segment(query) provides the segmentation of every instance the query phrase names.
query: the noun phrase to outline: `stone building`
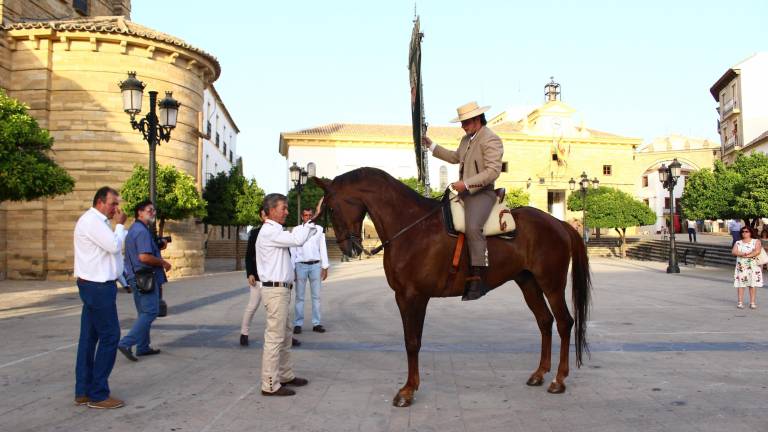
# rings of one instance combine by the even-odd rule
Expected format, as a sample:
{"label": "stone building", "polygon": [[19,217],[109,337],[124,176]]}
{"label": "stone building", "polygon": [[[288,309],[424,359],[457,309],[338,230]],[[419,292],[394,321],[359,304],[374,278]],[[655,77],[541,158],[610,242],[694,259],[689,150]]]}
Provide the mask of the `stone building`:
{"label": "stone building", "polygon": [[[169,91],[181,102],[177,126],[170,142],[159,145],[157,155],[159,164],[171,164],[196,178],[201,185],[204,92],[220,75],[220,65],[213,56],[176,38],[130,21],[131,0],[0,0],[3,22],[0,31],[0,85],[9,95],[26,103],[41,126],[48,129],[55,140],[53,158],[76,179],[75,191],[64,196],[25,203],[3,203],[0,207],[0,272],[11,278],[71,278],[73,265],[72,232],[78,216],[90,206],[95,189],[106,184],[120,188],[136,164],[147,165],[148,147],[139,132],[133,130],[123,109],[118,84],[131,69],[147,84],[146,90]],[[172,260],[174,276],[201,273],[203,269],[202,226],[191,220],[166,223],[166,229],[175,239],[164,254]]]}

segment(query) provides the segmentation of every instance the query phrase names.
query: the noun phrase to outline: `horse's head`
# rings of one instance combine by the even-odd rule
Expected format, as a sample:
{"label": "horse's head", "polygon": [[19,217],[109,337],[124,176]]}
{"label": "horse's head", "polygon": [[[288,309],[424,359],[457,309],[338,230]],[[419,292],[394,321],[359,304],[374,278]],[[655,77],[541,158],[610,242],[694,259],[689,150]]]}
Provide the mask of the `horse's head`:
{"label": "horse's head", "polygon": [[315,177],[313,179],[318,186],[323,189],[324,193],[322,205],[317,217],[323,212],[328,212],[334,229],[337,244],[344,254],[351,257],[358,257],[364,250],[362,243],[362,225],[366,212],[366,206],[361,200],[346,192],[343,184]]}

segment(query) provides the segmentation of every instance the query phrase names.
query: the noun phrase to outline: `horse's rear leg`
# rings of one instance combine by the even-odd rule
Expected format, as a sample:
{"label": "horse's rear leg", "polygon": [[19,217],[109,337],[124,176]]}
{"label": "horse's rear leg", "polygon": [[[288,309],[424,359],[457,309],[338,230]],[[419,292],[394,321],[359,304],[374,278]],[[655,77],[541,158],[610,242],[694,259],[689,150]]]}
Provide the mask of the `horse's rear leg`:
{"label": "horse's rear leg", "polygon": [[544,298],[543,293],[533,276],[529,274],[516,279],[516,280],[522,291],[527,305],[534,315],[541,333],[541,353],[540,362],[538,368],[529,378],[526,384],[532,386],[539,386],[543,384],[545,374],[550,371],[551,362],[552,325],[554,320]]}
{"label": "horse's rear leg", "polygon": [[575,322],[568,309],[567,302],[565,296],[565,280],[562,285],[558,285],[556,290],[550,292],[546,292],[547,299],[554,314],[560,339],[560,355],[558,368],[556,376],[550,385],[547,391],[550,393],[561,393],[565,392],[566,387],[564,382],[569,373],[569,355],[571,330]]}
{"label": "horse's rear leg", "polygon": [[393,400],[393,405],[399,407],[406,407],[412,404],[415,391],[418,390],[420,381],[418,360],[426,308],[429,299],[427,297],[399,295],[399,292],[396,296],[397,303],[400,311],[403,324],[405,345],[407,353],[408,363],[408,377],[406,383],[398,392]]}

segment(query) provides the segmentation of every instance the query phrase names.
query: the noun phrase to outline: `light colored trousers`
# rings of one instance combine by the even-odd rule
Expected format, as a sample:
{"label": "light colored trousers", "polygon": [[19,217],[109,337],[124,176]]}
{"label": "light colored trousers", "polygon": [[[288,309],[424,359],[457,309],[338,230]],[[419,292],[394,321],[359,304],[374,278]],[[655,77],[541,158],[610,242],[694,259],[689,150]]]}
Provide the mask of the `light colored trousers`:
{"label": "light colored trousers", "polygon": [[261,292],[262,288],[260,282],[257,282],[255,287],[250,285],[250,297],[243,316],[241,326],[241,334],[247,336],[249,333],[250,325],[254,315],[261,302],[262,296]]}
{"label": "light colored trousers", "polygon": [[322,283],[321,278],[321,265],[319,262],[314,264],[304,264],[300,262],[296,264],[296,273],[297,277],[296,288],[295,313],[294,326],[303,326],[304,322],[304,303],[307,281],[309,281],[311,291],[312,311],[312,325],[316,326],[321,324],[321,307],[320,292]]}
{"label": "light colored trousers", "polygon": [[262,291],[262,298],[266,314],[266,321],[263,350],[262,365],[262,390],[268,392],[277,391],[281,386],[280,382],[291,381],[295,376],[293,371],[290,353],[293,333],[291,325],[290,308],[291,293],[290,289],[282,287],[264,287]]}
{"label": "light colored trousers", "polygon": [[488,266],[487,243],[483,228],[489,216],[495,201],[497,199],[494,191],[492,187],[487,187],[472,195],[468,194],[461,196],[464,201],[465,213],[465,233],[467,241],[471,264],[471,266]]}

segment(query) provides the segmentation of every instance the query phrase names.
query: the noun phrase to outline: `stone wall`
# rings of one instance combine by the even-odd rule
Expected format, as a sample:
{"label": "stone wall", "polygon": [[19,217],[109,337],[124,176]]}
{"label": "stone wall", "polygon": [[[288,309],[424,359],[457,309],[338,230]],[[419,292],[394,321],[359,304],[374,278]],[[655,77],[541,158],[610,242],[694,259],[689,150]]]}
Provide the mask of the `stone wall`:
{"label": "stone wall", "polygon": [[[73,0],[2,0],[0,4],[4,24],[29,20],[60,20],[84,16],[73,8]],[[116,15],[130,18],[131,0],[88,0],[89,8],[87,16],[112,16]]]}
{"label": "stone wall", "polygon": [[[170,164],[196,178],[199,172],[199,133],[198,114],[203,104],[203,90],[218,74],[218,65],[213,58],[177,45],[126,34],[33,28],[8,30],[11,72],[7,87],[9,95],[30,105],[30,113],[54,136],[53,159],[76,179],[74,192],[64,196],[27,203],[5,203],[0,206],[0,222],[5,229],[0,228],[0,248],[4,238],[8,277],[16,279],[64,279],[72,277],[73,263],[72,233],[78,217],[90,206],[95,191],[101,186],[108,185],[119,189],[132,171],[135,164],[148,165],[148,147],[138,131],[132,130],[128,117],[123,111],[118,82],[126,78],[126,71],[135,70],[139,78],[147,84],[146,90],[170,91],[181,104],[177,128],[172,132],[172,141],[159,145],[157,155],[159,164]],[[170,276],[196,274],[203,272],[202,225],[189,221],[166,223],[166,232],[175,238],[163,255],[170,257],[174,268]],[[145,94],[143,115],[147,110],[148,98]]]}

